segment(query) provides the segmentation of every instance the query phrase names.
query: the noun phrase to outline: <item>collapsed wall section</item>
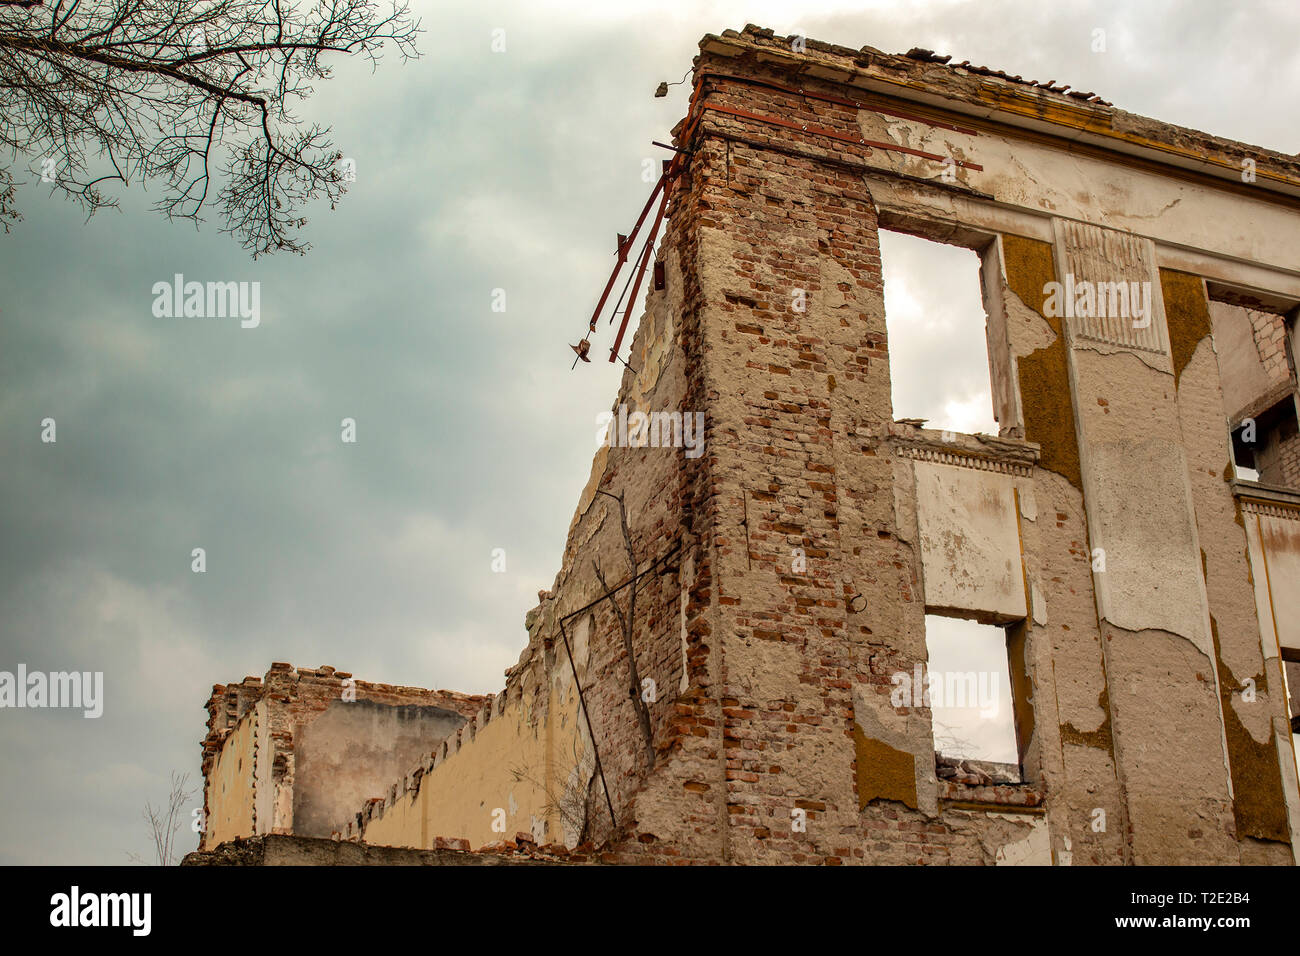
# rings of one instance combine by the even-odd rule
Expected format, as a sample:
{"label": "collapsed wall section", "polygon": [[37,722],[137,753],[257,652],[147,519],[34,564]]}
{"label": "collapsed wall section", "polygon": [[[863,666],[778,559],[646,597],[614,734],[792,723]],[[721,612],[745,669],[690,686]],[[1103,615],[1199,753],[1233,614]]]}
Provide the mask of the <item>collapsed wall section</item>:
{"label": "collapsed wall section", "polygon": [[689,206],[675,193],[660,254],[665,288],[651,289],[609,423],[607,441],[598,451],[569,531],[560,572],[526,619],[529,641],[494,702],[372,800],[337,821],[338,836],[378,844],[432,848],[439,838],[465,839],[475,849],[521,834],[539,843],[566,845],[608,841],[624,825],[633,799],[648,774],[683,738],[680,711],[703,675],[699,662],[700,616],[708,600],[707,559],[699,550],[701,490],[714,435],[691,354],[691,299]]}
{"label": "collapsed wall section", "polygon": [[263,678],[249,677],[237,684],[215,686],[208,702],[208,733],[203,742],[204,825],[199,848],[209,848],[235,838],[267,833],[295,833],[301,836],[329,836],[338,817],[348,808],[386,784],[413,760],[462,724],[482,704],[483,697],[358,681],[332,667],[294,669],[291,665],[276,663]]}

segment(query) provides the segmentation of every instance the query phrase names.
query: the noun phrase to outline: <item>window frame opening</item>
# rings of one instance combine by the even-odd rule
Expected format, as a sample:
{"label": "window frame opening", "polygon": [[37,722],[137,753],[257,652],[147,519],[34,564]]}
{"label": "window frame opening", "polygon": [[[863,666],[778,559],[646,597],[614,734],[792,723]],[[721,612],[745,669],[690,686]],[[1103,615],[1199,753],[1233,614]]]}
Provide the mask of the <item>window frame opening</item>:
{"label": "window frame opening", "polygon": [[[886,333],[889,353],[891,414],[895,422],[941,432],[945,435],[969,435],[1018,436],[1014,430],[1017,423],[1002,420],[1016,415],[1014,399],[1009,399],[1003,381],[1010,373],[999,367],[1009,362],[1010,348],[1002,348],[998,334],[1005,338],[1005,331],[994,319],[1001,314],[1000,304],[991,300],[990,268],[1000,273],[1000,254],[996,235],[969,230],[953,230],[951,224],[930,223],[911,219],[905,221],[883,216],[877,226],[880,233],[974,252],[976,259],[975,275],[979,283],[979,310],[971,319],[982,316],[984,332],[982,341],[986,364],[986,377],[982,378],[985,390],[978,398],[987,399],[986,411],[991,430],[967,430],[951,427],[952,423],[932,414],[924,418],[911,413],[922,409],[900,408],[898,401],[899,364],[897,351],[898,309],[890,309],[888,302],[891,287],[886,242],[881,240],[881,275],[884,292]],[[899,284],[896,273],[894,287]]]}
{"label": "window frame opening", "polygon": [[[1032,782],[1026,771],[1026,756],[1033,731],[1033,715],[1024,655],[1028,630],[1028,622],[1022,618],[1005,624],[927,610],[925,615],[926,633],[925,699],[931,715],[931,736],[935,755],[936,775],[939,780],[967,786],[1023,786]],[[936,689],[934,664],[935,658],[933,619],[959,621],[1001,633],[1005,659],[999,659],[999,668],[988,673],[998,678],[998,708],[1000,717],[1002,690],[1008,691],[1010,739],[1015,755],[1014,761],[994,760],[987,755],[946,752],[940,743],[945,734],[951,739],[952,726],[940,718],[939,713],[958,709],[950,704],[937,703],[932,692]],[[941,671],[940,685],[946,702],[951,687],[973,686],[977,693],[986,693],[991,681],[981,682],[981,672]],[[964,707],[982,713],[989,701],[977,701],[974,707]],[[958,683],[952,680],[954,673],[959,679]],[[972,743],[957,738],[958,743]]]}
{"label": "window frame opening", "polygon": [[[1254,395],[1244,399],[1240,393],[1230,400],[1227,380],[1242,360],[1232,355],[1232,349],[1244,349],[1242,329],[1227,332],[1212,325],[1224,394],[1233,476],[1234,480],[1281,490],[1300,491],[1300,406],[1294,345],[1300,302],[1264,292],[1251,291],[1215,282],[1205,283],[1215,326],[1221,314],[1213,310],[1214,304],[1242,311],[1241,322],[1245,322],[1261,381]],[[1262,344],[1257,323],[1258,316],[1276,316],[1280,322],[1280,349]],[[1270,380],[1267,362],[1283,362],[1285,378],[1275,375]]]}

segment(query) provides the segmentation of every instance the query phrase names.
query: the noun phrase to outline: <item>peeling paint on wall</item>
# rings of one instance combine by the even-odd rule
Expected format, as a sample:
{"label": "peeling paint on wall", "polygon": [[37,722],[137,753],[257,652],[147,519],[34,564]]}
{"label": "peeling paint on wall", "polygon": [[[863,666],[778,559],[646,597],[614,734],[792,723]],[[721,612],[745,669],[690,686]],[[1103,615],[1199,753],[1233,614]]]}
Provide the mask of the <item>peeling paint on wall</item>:
{"label": "peeling paint on wall", "polygon": [[859,804],[862,809],[875,799],[894,800],[914,809],[918,807],[915,773],[915,758],[913,754],[895,748],[882,741],[866,737],[859,723],[854,722],[854,736]]}
{"label": "peeling paint on wall", "polygon": [[1078,448],[1075,433],[1065,341],[1060,318],[1047,316],[1044,310],[1048,284],[1056,280],[1051,244],[1014,235],[1003,235],[1002,244],[1008,287],[1019,299],[1045,321],[1056,337],[1052,343],[1021,357],[1017,362],[1025,426],[1025,439],[1042,447],[1040,466],[1063,476],[1076,488],[1082,489]]}
{"label": "peeling paint on wall", "polygon": [[1203,281],[1200,277],[1168,269],[1160,269],[1159,274],[1169,333],[1170,345],[1176,387],[1186,365],[1190,362],[1199,342],[1211,332],[1211,323]]}
{"label": "peeling paint on wall", "polygon": [[[1222,661],[1217,621],[1211,616],[1211,627],[1219,670],[1219,685],[1229,753],[1234,805],[1234,815],[1239,837],[1244,836],[1290,843],[1290,837],[1280,768],[1271,733],[1264,742],[1256,741],[1243,724],[1235,709],[1234,695],[1239,696],[1244,687]],[[1262,672],[1252,677],[1258,693],[1266,694],[1268,687],[1266,675]]]}

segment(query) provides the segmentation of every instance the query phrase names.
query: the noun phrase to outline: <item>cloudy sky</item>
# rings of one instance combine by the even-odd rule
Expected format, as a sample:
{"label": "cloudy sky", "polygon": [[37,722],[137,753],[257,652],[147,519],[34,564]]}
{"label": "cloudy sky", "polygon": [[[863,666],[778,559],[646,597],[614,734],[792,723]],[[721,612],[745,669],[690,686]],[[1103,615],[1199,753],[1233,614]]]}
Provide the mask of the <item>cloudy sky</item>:
{"label": "cloudy sky", "polygon": [[[0,863],[122,863],[149,848],[140,808],[165,797],[171,770],[197,772],[210,686],[264,672],[272,661],[334,666],[365,679],[476,692],[494,692],[525,642],[523,616],[555,576],[567,526],[590,467],[596,415],[610,407],[619,371],[602,360],[570,372],[571,351],[611,264],[615,232],[627,230],[647,195],[641,164],[686,109],[686,84],[655,100],[655,85],[684,75],[702,34],[753,23],[829,41],[899,52],[918,45],[1024,75],[1092,89],[1122,108],[1289,152],[1298,149],[1294,91],[1300,87],[1300,12],[1292,2],[908,2],[513,4],[485,1],[462,5],[413,3],[424,25],[419,62],[388,60],[376,71],[343,62],[310,102],[309,117],[328,122],[358,178],[338,210],[309,210],[307,257],[270,256],[253,263],[228,236],[159,218],[138,186],[122,193],[122,209],[85,222],[78,209],[32,185],[18,192],[25,221],[0,242],[0,669],[104,671],[106,707],[97,721],[66,711],[0,710]],[[930,371],[901,412],[972,430],[989,420],[980,315],[946,301],[956,290],[908,279],[905,267],[930,253],[886,247],[892,337],[913,347],[894,361],[901,373]],[[243,330],[236,319],[155,318],[151,288],[178,273],[189,279],[261,282],[261,326]],[[966,335],[977,349],[946,347],[937,378],[923,345]],[[357,420],[357,443],[340,442],[341,419]],[[43,418],[57,420],[57,443],[39,441]],[[506,573],[492,573],[492,549],[506,549]],[[206,550],[207,572],[191,572],[191,551]],[[1091,51],[1094,28],[1107,30],[1107,52]],[[490,51],[492,30],[505,29],[506,51]],[[493,289],[506,290],[506,311],[491,311]]]}

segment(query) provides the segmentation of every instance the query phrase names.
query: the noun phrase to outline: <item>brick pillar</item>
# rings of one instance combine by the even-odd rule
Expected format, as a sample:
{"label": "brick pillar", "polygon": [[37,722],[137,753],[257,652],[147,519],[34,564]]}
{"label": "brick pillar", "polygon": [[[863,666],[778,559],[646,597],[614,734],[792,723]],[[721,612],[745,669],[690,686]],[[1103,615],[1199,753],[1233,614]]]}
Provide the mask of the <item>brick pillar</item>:
{"label": "brick pillar", "polygon": [[[691,163],[704,210],[697,227],[702,373],[709,404],[713,550],[717,608],[712,669],[719,678],[729,854],[737,862],[835,860],[861,848],[853,730],[855,686],[869,685],[864,707],[888,708],[888,674],[924,658],[924,620],[913,552],[897,538],[894,461],[876,448],[893,418],[875,206],[860,174],[847,164],[820,161],[773,149],[758,148],[725,135],[728,125],[721,121],[703,136]],[[792,810],[806,814],[807,833],[792,831]],[[927,721],[920,746],[933,762]]]}

